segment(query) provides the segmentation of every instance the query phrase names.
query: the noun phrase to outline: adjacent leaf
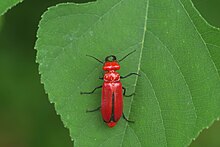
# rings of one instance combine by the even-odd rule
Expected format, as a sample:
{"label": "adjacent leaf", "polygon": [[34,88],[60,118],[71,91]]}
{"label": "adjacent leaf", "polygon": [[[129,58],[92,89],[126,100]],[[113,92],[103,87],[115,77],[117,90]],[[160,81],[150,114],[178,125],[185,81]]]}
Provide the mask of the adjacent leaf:
{"label": "adjacent leaf", "polygon": [[[220,79],[218,71],[220,64],[218,51],[220,41],[214,35],[219,36],[219,30],[205,24],[198,14],[190,1],[182,0],[140,0],[136,1],[132,0],[100,0],[96,2],[79,5],[71,3],[58,5],[49,9],[43,16],[39,26],[38,35],[38,39],[36,44],[37,52],[37,62],[40,64],[39,69],[45,88],[51,102],[55,103],[55,107],[58,114],[60,114],[64,124],[69,130],[75,146],[187,146],[198,134],[202,129],[209,126],[220,114]],[[129,124],[121,118],[117,126],[111,129],[106,126],[102,120],[100,113],[85,113],[85,110],[95,108],[100,105],[100,92],[97,92],[93,95],[88,96],[80,95],[80,91],[89,91],[103,83],[97,78],[102,75],[101,65],[92,59],[85,56],[87,54],[93,55],[101,59],[108,55],[113,54],[120,58],[136,48],[137,52],[126,59],[121,65],[120,74],[124,75],[130,72],[139,72],[142,77],[132,77],[122,81],[124,86],[129,88],[127,89],[131,94],[134,90],[136,94],[133,98],[124,98],[124,112],[130,119],[135,120],[135,124]]]}
{"label": "adjacent leaf", "polygon": [[6,14],[6,11],[10,9],[17,4],[23,0],[1,0],[0,3],[0,16],[4,14],[5,12]]}

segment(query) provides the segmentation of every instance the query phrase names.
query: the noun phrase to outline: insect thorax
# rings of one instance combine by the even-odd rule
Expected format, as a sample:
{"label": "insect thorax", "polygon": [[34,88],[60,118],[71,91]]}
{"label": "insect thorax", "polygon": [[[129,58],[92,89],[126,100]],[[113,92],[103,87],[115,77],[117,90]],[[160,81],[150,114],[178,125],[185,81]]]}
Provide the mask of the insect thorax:
{"label": "insect thorax", "polygon": [[119,73],[118,73],[114,71],[109,71],[105,73],[104,77],[104,81],[107,82],[116,82],[120,81],[120,77]]}

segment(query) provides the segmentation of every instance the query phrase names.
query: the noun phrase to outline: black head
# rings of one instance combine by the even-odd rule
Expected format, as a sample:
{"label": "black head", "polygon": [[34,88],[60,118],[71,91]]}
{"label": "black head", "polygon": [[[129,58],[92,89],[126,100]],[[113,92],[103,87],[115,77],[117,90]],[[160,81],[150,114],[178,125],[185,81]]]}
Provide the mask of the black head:
{"label": "black head", "polygon": [[117,60],[116,56],[112,55],[109,55],[111,56],[107,56],[105,59],[105,62],[110,62],[117,61]]}

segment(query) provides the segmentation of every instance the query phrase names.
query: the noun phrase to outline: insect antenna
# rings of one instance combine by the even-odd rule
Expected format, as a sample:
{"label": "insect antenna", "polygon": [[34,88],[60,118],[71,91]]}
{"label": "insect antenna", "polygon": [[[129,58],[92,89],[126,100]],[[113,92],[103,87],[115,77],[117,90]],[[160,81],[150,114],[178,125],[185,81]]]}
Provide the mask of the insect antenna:
{"label": "insect antenna", "polygon": [[133,50],[133,51],[124,56],[122,59],[118,60],[120,63],[122,61],[130,55],[136,51],[137,50]]}
{"label": "insect antenna", "polygon": [[90,55],[85,55],[92,58],[103,64],[105,64],[103,62],[95,57]]}

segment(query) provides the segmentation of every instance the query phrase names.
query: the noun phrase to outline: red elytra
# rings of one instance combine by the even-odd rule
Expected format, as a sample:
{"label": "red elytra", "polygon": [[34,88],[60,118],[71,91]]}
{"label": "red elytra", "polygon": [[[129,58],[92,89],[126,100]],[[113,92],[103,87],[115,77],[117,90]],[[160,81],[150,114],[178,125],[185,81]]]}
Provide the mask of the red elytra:
{"label": "red elytra", "polygon": [[[93,110],[87,110],[87,112],[93,112],[98,110],[101,108],[101,112],[103,120],[110,128],[114,127],[122,116],[125,120],[129,122],[133,122],[134,121],[129,121],[125,116],[123,112],[123,96],[128,97],[132,96],[135,94],[126,95],[126,90],[123,86],[122,88],[122,82],[121,84],[120,79],[126,78],[132,75],[139,75],[136,73],[131,73],[123,77],[117,72],[115,71],[120,69],[120,67],[119,62],[123,60],[129,55],[136,51],[132,51],[120,60],[118,62],[114,55],[107,56],[105,59],[105,63],[100,60],[92,56],[88,55],[87,56],[91,57],[98,61],[98,62],[103,63],[103,69],[105,72],[104,77],[99,79],[103,79],[104,81],[102,86],[96,87],[93,91],[89,92],[81,92],[81,94],[90,94],[94,93],[96,89],[102,88],[102,93],[101,106]],[[121,91],[125,90],[124,91],[124,92]]]}
{"label": "red elytra", "polygon": [[104,64],[103,68],[106,72],[104,75],[104,82],[102,88],[102,92],[101,111],[103,119],[107,124],[109,127],[113,127],[115,126],[117,121],[121,118],[123,111],[123,100],[122,85],[120,81],[120,75],[114,70],[119,70],[120,68],[119,64],[117,62],[113,61],[113,62],[108,61]]}

